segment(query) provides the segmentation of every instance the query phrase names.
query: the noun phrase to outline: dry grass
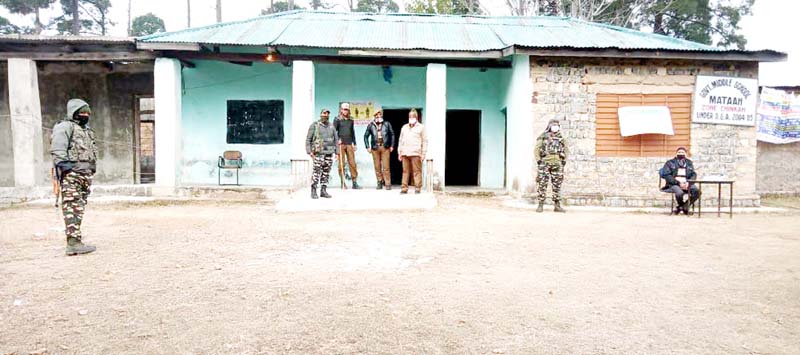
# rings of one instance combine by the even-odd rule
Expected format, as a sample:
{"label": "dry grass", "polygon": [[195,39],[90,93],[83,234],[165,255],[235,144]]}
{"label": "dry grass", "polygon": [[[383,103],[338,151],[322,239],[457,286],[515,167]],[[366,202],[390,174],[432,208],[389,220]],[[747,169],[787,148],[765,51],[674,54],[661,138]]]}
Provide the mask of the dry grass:
{"label": "dry grass", "polygon": [[335,212],[313,215],[275,213],[272,206],[225,203],[120,206],[90,205],[85,224],[86,239],[98,246],[98,253],[80,257],[64,257],[57,213],[53,208],[17,208],[0,211],[0,330],[0,354],[47,350],[48,354],[642,354],[797,354],[800,344],[800,220],[797,215],[738,215],[733,219],[668,217],[663,215],[592,213],[543,214],[500,207],[494,199],[441,197],[439,208],[426,212]]}

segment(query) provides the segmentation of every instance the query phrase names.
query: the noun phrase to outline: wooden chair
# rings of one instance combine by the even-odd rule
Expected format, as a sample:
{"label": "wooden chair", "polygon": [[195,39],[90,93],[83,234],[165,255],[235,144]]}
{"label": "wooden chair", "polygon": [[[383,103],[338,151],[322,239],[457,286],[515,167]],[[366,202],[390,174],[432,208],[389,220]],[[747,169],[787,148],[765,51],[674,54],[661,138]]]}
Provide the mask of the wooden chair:
{"label": "wooden chair", "polygon": [[670,202],[671,200],[670,209],[670,215],[674,214],[675,212],[675,198],[673,192],[669,189],[664,188],[665,185],[666,187],[666,180],[663,179],[659,173],[658,182],[658,187],[661,192],[669,194],[674,196],[670,196]]}
{"label": "wooden chair", "polygon": [[[239,176],[238,171],[243,167],[243,163],[242,154],[240,151],[225,151],[222,156],[219,156],[218,163],[218,185],[239,185]],[[224,169],[236,169],[236,184],[221,184],[221,171]]]}
{"label": "wooden chair", "polygon": [[[659,184],[658,186],[660,191],[673,195],[670,199],[671,200],[670,209],[670,215],[676,214],[675,213],[675,199],[674,194],[671,190],[663,188],[666,184],[666,180],[664,180],[659,174]],[[691,213],[689,214],[694,214],[695,210],[695,204],[691,204]],[[689,192],[687,190],[687,198],[691,198],[688,195]]]}

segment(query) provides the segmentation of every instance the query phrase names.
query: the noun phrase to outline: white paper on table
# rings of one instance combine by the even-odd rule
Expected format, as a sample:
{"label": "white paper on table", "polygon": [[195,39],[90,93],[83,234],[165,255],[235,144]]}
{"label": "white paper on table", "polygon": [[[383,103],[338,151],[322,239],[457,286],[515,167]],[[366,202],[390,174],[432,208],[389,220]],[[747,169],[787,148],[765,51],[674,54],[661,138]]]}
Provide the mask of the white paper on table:
{"label": "white paper on table", "polygon": [[657,134],[674,135],[674,132],[669,108],[665,106],[628,106],[628,107],[619,107],[618,112],[620,131],[621,136],[625,137],[643,134]]}

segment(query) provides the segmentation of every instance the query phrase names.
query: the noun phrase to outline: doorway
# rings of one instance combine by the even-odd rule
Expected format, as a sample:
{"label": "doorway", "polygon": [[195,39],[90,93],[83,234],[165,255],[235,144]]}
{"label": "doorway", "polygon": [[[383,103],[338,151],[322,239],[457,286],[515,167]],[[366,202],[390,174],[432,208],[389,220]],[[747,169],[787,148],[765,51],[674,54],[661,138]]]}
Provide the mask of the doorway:
{"label": "doorway", "polygon": [[155,128],[154,123],[155,115],[154,98],[140,96],[135,98],[135,109],[136,133],[134,137],[136,150],[135,159],[135,168],[136,172],[135,177],[137,183],[144,184],[150,184],[155,183]]}
{"label": "doorway", "polygon": [[[395,139],[394,150],[390,155],[390,165],[391,181],[392,185],[400,185],[402,182],[402,163],[398,159],[398,154],[397,150],[398,146],[400,133],[403,126],[408,123],[408,113],[412,108],[403,108],[401,109],[384,109],[384,121],[390,123],[395,133]],[[418,113],[418,119],[420,123],[424,123],[423,116],[422,108],[415,108]]]}
{"label": "doorway", "polygon": [[477,110],[448,110],[446,117],[445,167],[445,186],[479,186],[479,178],[481,111]]}

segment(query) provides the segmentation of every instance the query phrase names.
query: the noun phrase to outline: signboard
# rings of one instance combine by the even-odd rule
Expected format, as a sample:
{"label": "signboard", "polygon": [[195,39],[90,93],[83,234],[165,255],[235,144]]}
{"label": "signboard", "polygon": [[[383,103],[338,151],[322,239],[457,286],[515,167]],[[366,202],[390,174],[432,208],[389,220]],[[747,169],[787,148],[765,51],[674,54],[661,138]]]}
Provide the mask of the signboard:
{"label": "signboard", "polygon": [[784,91],[767,88],[763,88],[760,97],[760,103],[758,109],[758,117],[757,140],[775,144],[783,144],[796,142],[800,142],[800,96],[796,96]]}
{"label": "signboard", "polygon": [[620,132],[621,136],[625,137],[644,134],[655,134],[674,135],[674,132],[669,108],[665,106],[628,106],[618,108],[618,113]]}
{"label": "signboard", "polygon": [[350,111],[351,117],[354,121],[354,125],[359,126],[365,126],[369,124],[374,117],[375,109],[380,107],[380,104],[370,101],[368,102],[349,102],[350,106]]}
{"label": "signboard", "polygon": [[693,100],[692,123],[701,123],[750,126],[754,126],[756,121],[756,115],[758,84],[756,79],[708,76],[697,76]]}

